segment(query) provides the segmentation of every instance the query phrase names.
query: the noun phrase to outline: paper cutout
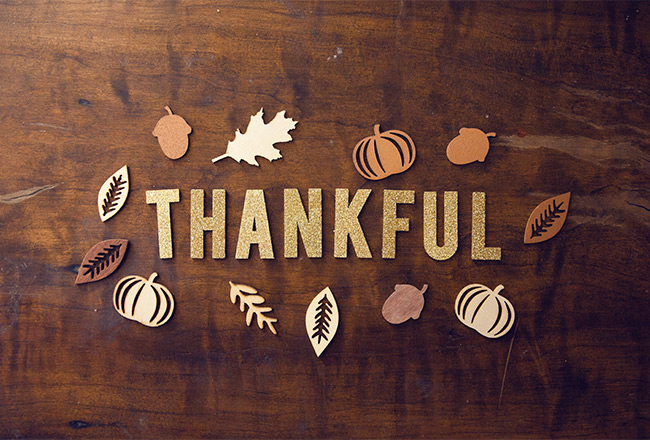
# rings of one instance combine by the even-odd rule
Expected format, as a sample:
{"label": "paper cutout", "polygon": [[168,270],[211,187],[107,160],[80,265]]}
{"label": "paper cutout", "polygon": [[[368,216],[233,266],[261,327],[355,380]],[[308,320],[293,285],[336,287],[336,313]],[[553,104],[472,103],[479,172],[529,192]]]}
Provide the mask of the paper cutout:
{"label": "paper cutout", "polygon": [[282,158],[281,152],[272,145],[283,142],[288,142],[292,140],[291,136],[288,132],[294,129],[298,122],[284,116],[286,111],[278,112],[272,121],[265,125],[263,118],[264,112],[261,108],[258,113],[250,118],[250,121],[245,133],[243,134],[237,129],[234,140],[228,142],[226,153],[211,160],[214,163],[224,158],[229,157],[239,162],[243,160],[251,165],[260,166],[254,157],[261,156],[271,161]]}
{"label": "paper cutout", "polygon": [[162,117],[157,123],[152,133],[156,137],[163,152],[169,159],[177,159],[183,156],[188,150],[189,139],[188,137],[192,130],[188,123],[181,116],[173,114],[169,107],[165,105],[164,109],[168,111],[168,115]]}
{"label": "paper cutout", "polygon": [[438,245],[437,234],[438,234],[437,215],[437,192],[425,191],[423,199],[423,230],[424,228],[423,241],[424,247],[426,252],[432,259],[442,261],[450,259],[456,252],[458,248],[458,191],[444,191],[444,229],[443,246]]}
{"label": "paper cutout", "polygon": [[410,218],[397,217],[398,204],[411,204],[415,203],[415,190],[392,190],[384,189],[383,223],[382,240],[382,258],[387,259],[394,259],[396,252],[396,244],[397,232],[408,232],[410,229]]}
{"label": "paper cutout", "polygon": [[419,318],[425,302],[423,296],[428,287],[425,283],[420,291],[415,286],[404,284],[395,286],[394,291],[385,302],[382,309],[382,315],[386,321],[392,324],[400,324],[411,318],[415,320]]}
{"label": "paper cutout", "polygon": [[146,191],[146,204],[156,204],[159,247],[159,255],[161,259],[173,258],[172,228],[171,225],[171,203],[176,203],[180,201],[180,193],[179,189],[166,189],[162,190],[152,190]]}
{"label": "paper cutout", "polygon": [[[249,327],[252,321],[253,315],[257,315],[257,323],[260,329],[263,329],[263,325],[265,322],[273,334],[278,335],[273,325],[274,322],[278,322],[276,318],[272,318],[264,315],[264,313],[271,312],[273,308],[267,307],[259,307],[258,304],[264,303],[265,299],[261,296],[257,294],[257,290],[250,286],[239,284],[235,284],[229,281],[231,287],[230,292],[230,298],[232,303],[235,305],[238,297],[240,300],[240,311],[244,312],[246,304],[248,305],[248,309],[246,317],[246,323]],[[244,295],[245,292],[249,295]]]}
{"label": "paper cutout", "polygon": [[129,191],[129,181],[127,164],[117,171],[103,183],[99,191],[97,200],[100,217],[103,223],[113,216],[121,209],[125,202]]}
{"label": "paper cutout", "polygon": [[353,153],[353,160],[355,167],[360,174],[367,179],[372,180],[378,180],[383,179],[391,175],[401,173],[409,169],[415,160],[416,152],[415,146],[409,135],[402,131],[396,130],[391,130],[384,132],[380,132],[380,124],[374,125],[374,135],[362,139],[355,147]]}
{"label": "paper cutout", "polygon": [[501,260],[501,247],[486,247],[486,221],[487,217],[486,206],[486,194],[483,192],[472,192],[472,235],[471,258],[477,260],[489,261],[487,260],[497,261]]}
{"label": "paper cutout", "polygon": [[101,280],[113,273],[121,263],[125,255],[128,245],[128,240],[122,239],[109,239],[97,243],[87,251],[84,257],[74,284],[82,284]]}
{"label": "paper cutout", "polygon": [[334,296],[328,286],[312,299],[307,310],[305,320],[306,330],[316,354],[318,358],[335,336],[339,322],[339,313],[337,304]]}
{"label": "paper cutout", "polygon": [[274,255],[265,199],[263,190],[247,190],[242,211],[235,259],[249,259],[250,249],[252,244],[257,244],[261,259],[274,259]]}
{"label": "paper cutout", "polygon": [[134,275],[128,276],[119,281],[114,290],[113,300],[116,311],[125,318],[139,322],[144,325],[150,327],[157,327],[166,323],[171,317],[173,313],[175,303],[173,295],[165,286],[152,281],[159,275],[155,272],[151,274],[148,280],[142,277]]}
{"label": "paper cutout", "polygon": [[455,313],[459,320],[468,327],[472,328],[482,335],[489,338],[497,338],[506,334],[511,328],[515,320],[515,311],[511,303],[505,298],[498,294],[504,289],[503,285],[497,286],[494,291],[481,284],[471,284],[462,289],[457,296],[455,304]]}
{"label": "paper cutout", "polygon": [[336,188],[335,193],[335,216],[334,239],[334,258],[347,258],[348,244],[349,240],[352,244],[355,252],[358,258],[373,258],[362,228],[358,217],[370,195],[372,189],[358,189],[355,193],[351,202],[349,202],[349,189],[345,188]]}
{"label": "paper cutout", "polygon": [[457,165],[465,165],[477,161],[484,162],[489,150],[489,141],[488,137],[493,137],[497,135],[494,132],[486,133],[479,129],[473,128],[461,128],[458,136],[451,140],[447,147],[447,156],[450,161]]}
{"label": "paper cutout", "polygon": [[524,235],[524,244],[532,244],[545,241],[555,236],[560,231],[564,224],[567,216],[571,194],[572,193],[569,192],[550,198],[541,203],[532,211],[527,222]]}
{"label": "paper cutout", "polygon": [[212,249],[212,258],[217,259],[222,259],[226,257],[226,193],[225,189],[212,189],[212,217],[205,217],[204,206],[204,189],[191,189],[190,230],[190,256],[194,259],[202,259],[204,256],[204,231],[211,231]]}
{"label": "paper cutout", "polygon": [[298,233],[300,232],[306,255],[310,258],[322,258],[322,190],[312,188],[308,189],[309,216],[306,212],[298,189],[292,188],[284,188],[284,254],[285,258],[298,258]]}

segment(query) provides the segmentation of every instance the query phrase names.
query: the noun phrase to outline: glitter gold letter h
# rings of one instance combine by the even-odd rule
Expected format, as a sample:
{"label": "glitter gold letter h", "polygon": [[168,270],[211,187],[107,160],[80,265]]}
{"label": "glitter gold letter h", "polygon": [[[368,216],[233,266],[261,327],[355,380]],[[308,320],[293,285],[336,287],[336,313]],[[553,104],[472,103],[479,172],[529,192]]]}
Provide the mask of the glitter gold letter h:
{"label": "glitter gold letter h", "polygon": [[225,258],[225,248],[226,242],[225,238],[226,220],[225,189],[213,189],[212,194],[212,217],[204,217],[204,191],[201,189],[191,189],[191,214],[190,225],[191,233],[190,248],[191,258],[196,259],[202,259],[204,256],[204,231],[212,231],[212,259],[221,259]]}

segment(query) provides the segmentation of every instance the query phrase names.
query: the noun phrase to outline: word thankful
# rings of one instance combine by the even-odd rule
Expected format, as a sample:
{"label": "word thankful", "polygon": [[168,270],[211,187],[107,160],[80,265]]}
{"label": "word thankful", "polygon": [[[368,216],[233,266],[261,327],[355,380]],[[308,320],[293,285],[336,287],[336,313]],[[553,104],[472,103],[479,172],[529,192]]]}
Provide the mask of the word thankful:
{"label": "word thankful", "polygon": [[[308,189],[308,211],[304,208],[298,188],[285,188],[284,193],[284,258],[298,258],[298,235],[300,234],[308,258],[322,258],[323,229],[322,224],[322,189]],[[212,189],[212,217],[204,216],[204,191],[200,189],[191,189],[190,244],[191,258],[200,259],[204,258],[204,233],[210,230],[212,234],[212,259],[226,259],[226,191],[222,189]],[[335,193],[334,258],[347,258],[349,240],[358,258],[373,258],[358,217],[370,194],[371,189],[358,189],[350,202],[348,189],[336,188]],[[447,260],[456,253],[458,246],[458,192],[450,191],[444,193],[444,245],[437,244],[437,192],[425,191],[423,205],[424,250],[433,260]],[[274,259],[274,255],[264,193],[262,189],[250,189],[246,191],[242,213],[235,259],[245,259],[249,257],[251,245],[257,244],[261,259]],[[395,259],[396,237],[398,231],[409,231],[409,219],[397,217],[398,204],[413,204],[415,200],[415,190],[383,190],[383,214],[382,259]],[[173,258],[171,214],[171,204],[180,201],[180,189],[147,190],[146,199],[147,204],[156,204],[157,214],[160,259]],[[501,260],[501,248],[485,246],[485,227],[486,213],[485,192],[473,192],[472,197],[472,235],[471,258],[475,260]]]}

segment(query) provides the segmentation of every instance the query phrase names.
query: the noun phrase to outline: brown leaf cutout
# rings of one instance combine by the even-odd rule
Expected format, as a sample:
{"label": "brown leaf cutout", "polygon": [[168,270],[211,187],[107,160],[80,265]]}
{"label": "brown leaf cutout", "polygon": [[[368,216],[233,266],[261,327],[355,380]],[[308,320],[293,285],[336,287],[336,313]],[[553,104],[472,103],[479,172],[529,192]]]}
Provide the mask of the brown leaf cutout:
{"label": "brown leaf cutout", "polygon": [[76,279],[74,284],[82,284],[100,280],[108,276],[116,270],[121,263],[125,255],[128,245],[128,240],[122,239],[108,239],[100,242],[94,245],[86,254],[81,265]]}
{"label": "brown leaf cutout", "polygon": [[571,193],[569,192],[547,199],[536,207],[530,215],[525,229],[524,244],[531,244],[545,241],[556,235],[560,230],[564,224],[568,213],[569,204]]}

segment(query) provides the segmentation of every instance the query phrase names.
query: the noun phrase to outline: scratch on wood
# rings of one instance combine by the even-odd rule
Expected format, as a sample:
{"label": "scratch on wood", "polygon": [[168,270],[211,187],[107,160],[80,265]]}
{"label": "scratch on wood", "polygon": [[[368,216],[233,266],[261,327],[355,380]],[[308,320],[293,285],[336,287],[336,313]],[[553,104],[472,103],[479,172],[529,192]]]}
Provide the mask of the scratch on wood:
{"label": "scratch on wood", "polygon": [[556,114],[565,118],[569,120],[581,122],[590,127],[600,131],[622,129],[635,132],[642,135],[646,136],[650,135],[650,132],[630,124],[625,124],[621,123],[617,124],[611,124],[603,125],[593,122],[593,120],[587,117],[577,115],[573,113],[559,111],[555,111],[551,110],[551,113]]}
{"label": "scratch on wood", "polygon": [[598,101],[616,103],[629,103],[640,106],[645,107],[649,107],[648,105],[638,101],[626,98],[619,98],[614,96],[608,95],[602,91],[589,89],[579,88],[571,86],[565,83],[561,83],[559,87],[575,95],[594,99]]}
{"label": "scratch on wood", "polygon": [[503,376],[502,381],[497,409],[499,409],[501,404],[502,400],[503,391],[505,383],[506,375],[508,367],[513,346],[518,326],[519,322],[517,319],[517,323],[514,330],[508,353]]}
{"label": "scratch on wood", "polygon": [[69,131],[72,129],[66,127],[49,124],[45,123],[37,122],[35,123],[28,123],[25,125],[34,126],[57,129],[62,130]]}
{"label": "scratch on wood", "polygon": [[637,204],[627,201],[625,202],[632,206],[638,207],[650,212],[650,208],[646,207],[642,205]]}
{"label": "scratch on wood", "polygon": [[48,185],[21,190],[10,194],[0,195],[0,203],[10,204],[14,204],[19,203],[32,197],[36,195],[41,192],[52,189],[58,186],[60,184],[55,184],[53,185]]}
{"label": "scratch on wood", "polygon": [[528,134],[525,138],[521,138],[516,135],[499,136],[498,143],[503,146],[524,150],[544,148],[567,154],[577,159],[602,166],[613,167],[638,167],[638,158],[643,158],[645,152],[629,137],[622,136],[610,137],[606,140],[593,139],[582,136],[568,136],[534,135]]}
{"label": "scratch on wood", "polygon": [[75,421],[70,421],[68,424],[71,428],[76,429],[81,429],[91,427],[89,426],[93,426],[88,422],[80,420],[73,420]]}

